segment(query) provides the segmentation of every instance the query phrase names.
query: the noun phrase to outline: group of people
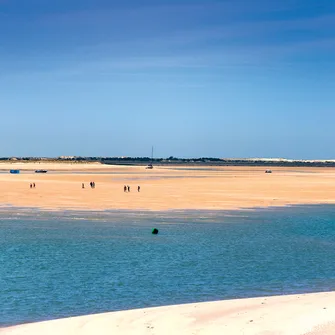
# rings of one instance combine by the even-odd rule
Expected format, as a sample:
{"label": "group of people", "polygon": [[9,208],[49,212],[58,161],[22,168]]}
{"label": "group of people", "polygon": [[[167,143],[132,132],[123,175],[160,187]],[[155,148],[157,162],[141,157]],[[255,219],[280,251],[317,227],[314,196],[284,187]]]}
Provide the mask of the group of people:
{"label": "group of people", "polygon": [[[130,192],[130,186],[128,185],[124,185],[124,192]],[[140,186],[138,186],[137,189],[138,192],[140,192]]]}
{"label": "group of people", "polygon": [[[95,187],[95,182],[93,181],[90,182],[90,186],[93,190]],[[83,182],[82,184],[82,189],[86,188],[85,187],[85,185]]]}
{"label": "group of people", "polygon": [[[128,185],[124,185],[124,192],[130,192],[130,186]],[[93,190],[95,187],[95,182],[93,181],[90,182],[90,186]],[[139,186],[137,186],[137,191],[140,192],[141,187]],[[82,189],[86,188],[85,187],[85,185],[83,182],[82,184]],[[33,187],[35,187],[35,183],[34,182]],[[32,185],[31,183],[31,187],[32,189]]]}
{"label": "group of people", "polygon": [[[130,192],[130,186],[128,185],[124,185],[124,192]],[[93,181],[90,182],[90,186],[93,190],[95,187],[95,182]],[[33,189],[31,188],[36,188],[36,184],[34,183],[30,183],[30,188]],[[83,183],[82,182],[82,186],[83,190],[85,188],[85,184]],[[140,192],[140,186],[137,186],[137,191]]]}

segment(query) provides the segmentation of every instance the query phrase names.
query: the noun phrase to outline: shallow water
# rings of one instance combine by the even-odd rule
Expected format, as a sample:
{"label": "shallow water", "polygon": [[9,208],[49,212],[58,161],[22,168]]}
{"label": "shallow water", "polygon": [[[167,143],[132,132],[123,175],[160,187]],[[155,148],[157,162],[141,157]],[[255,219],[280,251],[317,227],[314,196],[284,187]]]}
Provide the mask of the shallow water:
{"label": "shallow water", "polygon": [[[333,290],[335,286],[335,206],[309,206],[252,211],[226,212],[193,211],[189,212],[129,212],[125,211],[99,212],[75,212],[51,213],[25,209],[0,209],[0,291],[1,297],[0,326],[71,316],[142,307],[268,295]],[[153,226],[161,230],[157,236],[151,234]]]}

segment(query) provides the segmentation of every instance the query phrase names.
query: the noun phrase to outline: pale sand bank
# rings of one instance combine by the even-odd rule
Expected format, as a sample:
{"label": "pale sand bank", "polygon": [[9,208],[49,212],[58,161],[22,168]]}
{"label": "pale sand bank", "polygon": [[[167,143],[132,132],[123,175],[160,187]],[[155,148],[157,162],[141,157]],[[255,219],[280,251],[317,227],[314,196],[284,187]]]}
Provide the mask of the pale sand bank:
{"label": "pale sand bank", "polygon": [[[156,167],[151,171],[142,166],[114,166],[98,164],[36,163],[0,163],[0,206],[31,207],[39,207],[45,209],[107,210],[111,209],[140,210],[177,210],[190,209],[219,210],[257,207],[280,206],[299,204],[335,204],[335,168],[272,168],[273,174],[264,174],[266,168],[258,167]],[[18,175],[11,175],[8,171],[12,168],[22,169],[22,173]],[[35,174],[34,169],[48,169],[48,174]],[[123,185],[130,185],[131,193],[123,193]],[[88,187],[90,181],[95,181],[96,189],[92,190]],[[28,187],[31,182],[36,182],[37,188],[32,190]],[[141,185],[141,193],[137,192],[137,185]],[[81,186],[83,181],[87,187],[83,190]]]}
{"label": "pale sand bank", "polygon": [[335,335],[335,292],[256,298],[173,306],[108,313],[50,321],[0,329],[0,335],[88,335],[120,334],[124,335],[137,334],[163,335],[180,334],[198,334],[233,335],[237,334],[252,335]]}

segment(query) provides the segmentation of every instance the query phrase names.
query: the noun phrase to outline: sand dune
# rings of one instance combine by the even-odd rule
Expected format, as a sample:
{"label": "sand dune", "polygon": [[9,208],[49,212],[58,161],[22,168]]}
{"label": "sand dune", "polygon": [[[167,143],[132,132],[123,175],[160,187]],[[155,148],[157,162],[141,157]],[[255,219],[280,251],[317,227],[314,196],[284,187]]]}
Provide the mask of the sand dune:
{"label": "sand dune", "polygon": [[72,318],[13,327],[0,330],[0,335],[87,335],[122,334],[129,335],[134,334],[162,335],[181,334],[185,335],[192,334],[220,335],[224,334],[231,335],[329,335],[335,334],[335,292],[311,294],[245,299],[173,306],[125,311]]}

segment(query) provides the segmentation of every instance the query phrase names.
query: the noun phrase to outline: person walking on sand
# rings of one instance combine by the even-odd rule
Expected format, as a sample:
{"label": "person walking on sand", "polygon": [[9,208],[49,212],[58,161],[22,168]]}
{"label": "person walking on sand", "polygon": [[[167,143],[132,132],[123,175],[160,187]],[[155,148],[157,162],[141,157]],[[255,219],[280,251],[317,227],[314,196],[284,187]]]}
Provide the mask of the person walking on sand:
{"label": "person walking on sand", "polygon": [[84,183],[82,183],[82,189],[86,188],[85,187]]}
{"label": "person walking on sand", "polygon": [[138,192],[140,192],[140,186],[138,186],[137,190],[138,188]]}
{"label": "person walking on sand", "polygon": [[32,184],[30,184],[30,189],[32,189]]}
{"label": "person walking on sand", "polygon": [[130,192],[130,186],[129,185],[127,186],[128,192]]}
{"label": "person walking on sand", "polygon": [[33,188],[36,188],[36,184],[34,182],[33,184]]}
{"label": "person walking on sand", "polygon": [[127,192],[127,187],[128,186],[124,185],[124,192]]}

